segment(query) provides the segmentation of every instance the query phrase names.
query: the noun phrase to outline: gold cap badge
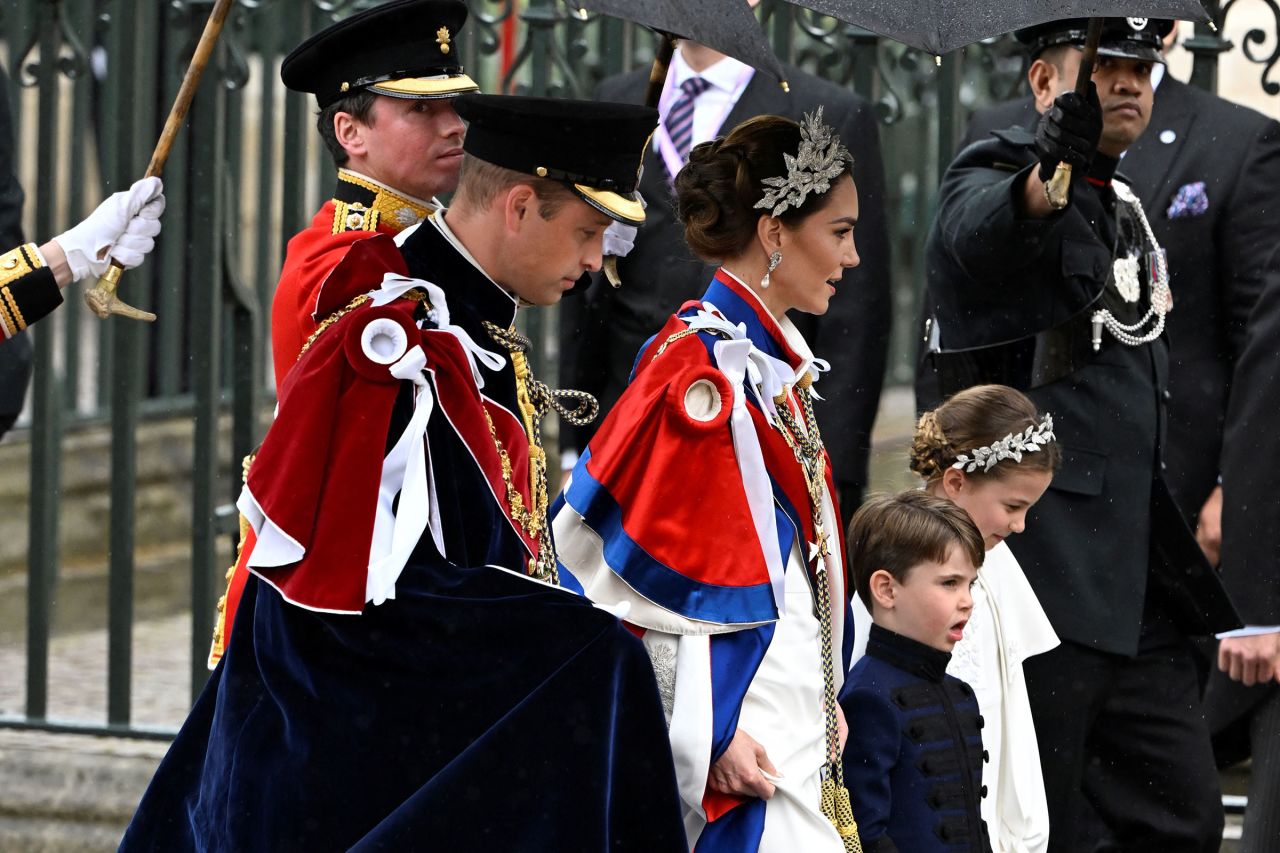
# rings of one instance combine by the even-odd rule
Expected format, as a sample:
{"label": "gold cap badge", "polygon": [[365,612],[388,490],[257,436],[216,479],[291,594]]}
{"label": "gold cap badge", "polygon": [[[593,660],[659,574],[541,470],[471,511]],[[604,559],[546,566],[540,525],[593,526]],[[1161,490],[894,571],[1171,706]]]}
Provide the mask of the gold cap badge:
{"label": "gold cap badge", "polygon": [[437,36],[436,40],[440,47],[442,53],[447,55],[450,51],[450,30],[446,27],[441,27],[437,32]]}

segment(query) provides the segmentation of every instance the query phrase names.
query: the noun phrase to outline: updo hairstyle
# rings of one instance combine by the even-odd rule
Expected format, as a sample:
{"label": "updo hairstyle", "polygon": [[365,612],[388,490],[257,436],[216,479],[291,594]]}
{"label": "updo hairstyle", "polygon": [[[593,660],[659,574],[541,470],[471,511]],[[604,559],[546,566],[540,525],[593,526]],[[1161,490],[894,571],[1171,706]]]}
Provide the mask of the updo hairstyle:
{"label": "updo hairstyle", "polygon": [[[910,452],[909,468],[928,482],[938,479],[956,460],[958,455],[1001,441],[1005,437],[1041,423],[1043,418],[1027,395],[1007,386],[990,384],[971,387],[957,393],[933,410],[925,412],[918,421]],[[1024,453],[1020,462],[1012,459],[1001,460],[989,471],[976,470],[967,475],[1001,478],[1014,470],[1055,471],[1060,463],[1061,453],[1057,441],[1041,446],[1038,452]]]}
{"label": "updo hairstyle", "polygon": [[[758,219],[770,211],[754,207],[764,197],[763,179],[787,175],[784,155],[796,156],[801,142],[800,127],[794,120],[774,115],[761,115],[739,124],[727,136],[699,144],[692,149],[688,162],[676,176],[677,214],[685,227],[685,239],[695,255],[707,262],[718,263],[741,254],[755,235]],[[781,223],[793,229],[828,202],[828,193],[810,193],[799,208],[790,208],[778,216]],[[850,173],[853,165],[849,161],[845,171]]]}

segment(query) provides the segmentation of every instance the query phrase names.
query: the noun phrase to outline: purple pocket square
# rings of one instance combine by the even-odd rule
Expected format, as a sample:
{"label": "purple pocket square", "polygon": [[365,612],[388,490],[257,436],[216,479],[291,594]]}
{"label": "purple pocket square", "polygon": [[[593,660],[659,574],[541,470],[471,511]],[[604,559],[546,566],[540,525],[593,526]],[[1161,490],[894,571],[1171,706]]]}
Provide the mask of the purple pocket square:
{"label": "purple pocket square", "polygon": [[1171,219],[1198,216],[1204,214],[1208,209],[1209,203],[1204,182],[1200,181],[1183,185],[1176,193],[1167,211],[1167,217]]}

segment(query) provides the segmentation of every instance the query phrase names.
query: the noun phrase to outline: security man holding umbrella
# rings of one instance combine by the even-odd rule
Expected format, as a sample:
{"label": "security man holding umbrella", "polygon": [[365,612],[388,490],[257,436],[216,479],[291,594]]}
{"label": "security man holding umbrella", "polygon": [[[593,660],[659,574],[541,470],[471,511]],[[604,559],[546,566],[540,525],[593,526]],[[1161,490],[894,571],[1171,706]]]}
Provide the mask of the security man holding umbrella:
{"label": "security man holding umbrella", "polygon": [[[1063,452],[1062,468],[1011,546],[1063,644],[1024,663],[1050,812],[1050,851],[1092,850],[1095,839],[1082,837],[1083,791],[1124,850],[1217,851],[1223,822],[1217,780],[1187,637],[1238,625],[1229,602],[1172,502],[1160,473],[1168,361],[1165,316],[1172,306],[1165,256],[1134,193],[1116,173],[1122,155],[1147,127],[1153,99],[1150,75],[1169,23],[1133,17],[1104,20],[1091,82],[1083,93],[1074,92],[1088,21],[1060,20],[1016,33],[1035,57],[1029,75],[1041,118],[1033,133],[1013,127],[962,151],[941,182],[938,213],[927,247],[926,356],[921,371],[933,371],[944,395],[973,384],[996,381],[1026,390],[1041,410],[1052,411]],[[1046,190],[1060,162],[1074,167],[1065,207]]]}

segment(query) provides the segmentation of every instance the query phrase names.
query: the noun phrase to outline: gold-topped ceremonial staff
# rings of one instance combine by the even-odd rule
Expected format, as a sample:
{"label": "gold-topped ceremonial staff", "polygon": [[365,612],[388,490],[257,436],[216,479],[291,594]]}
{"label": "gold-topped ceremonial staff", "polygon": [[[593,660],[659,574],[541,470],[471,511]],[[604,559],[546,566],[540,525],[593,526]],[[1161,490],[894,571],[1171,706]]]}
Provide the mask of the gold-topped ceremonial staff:
{"label": "gold-topped ceremonial staff", "polygon": [[[1087,99],[1104,21],[1102,17],[1090,17],[1085,41],[1074,91]],[[1060,162],[1045,189],[1046,197],[1052,207],[1058,210],[1065,208],[1069,202],[1072,164]]]}
{"label": "gold-topped ceremonial staff", "polygon": [[[216,0],[152,155],[144,177],[160,176],[177,134],[185,120],[202,75],[233,4],[234,0]],[[118,298],[116,291],[124,268],[113,259],[107,270],[94,286],[83,294],[85,302],[96,315],[104,319],[112,315],[118,315],[154,323],[156,315],[129,305]]]}

